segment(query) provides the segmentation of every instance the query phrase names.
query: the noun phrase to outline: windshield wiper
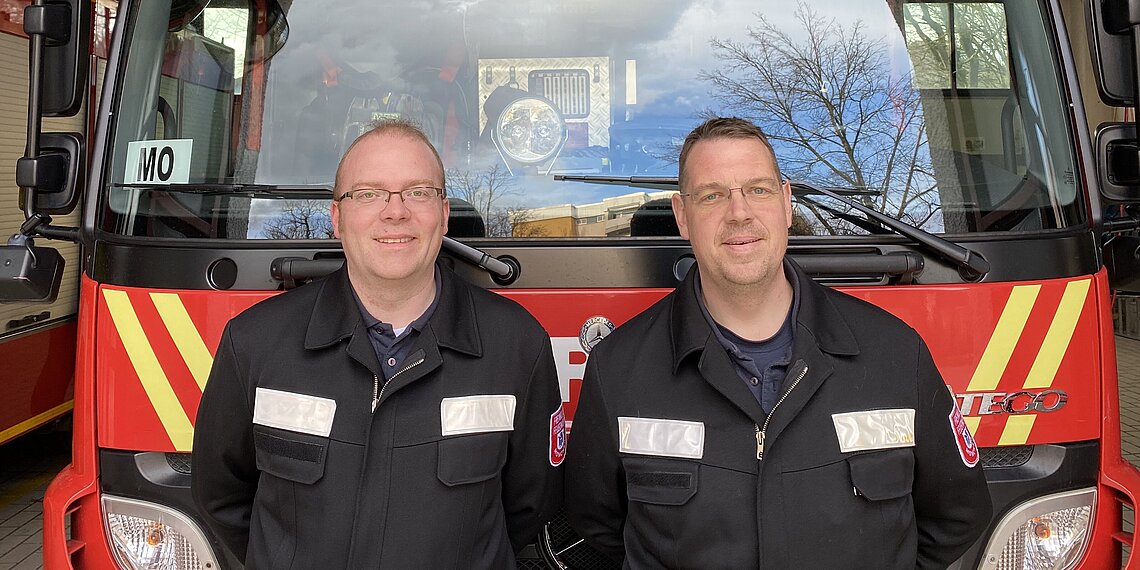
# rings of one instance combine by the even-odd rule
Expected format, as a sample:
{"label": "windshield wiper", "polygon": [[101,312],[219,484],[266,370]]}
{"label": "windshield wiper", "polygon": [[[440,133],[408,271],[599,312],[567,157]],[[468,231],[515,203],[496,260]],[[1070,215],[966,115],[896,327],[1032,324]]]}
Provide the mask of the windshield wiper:
{"label": "windshield wiper", "polygon": [[442,245],[451,253],[497,277],[499,282],[511,283],[517,278],[520,269],[517,263],[509,258],[505,261],[494,257],[487,253],[449,237],[444,236]]}
{"label": "windshield wiper", "polygon": [[190,183],[161,185],[141,183],[111,183],[111,188],[132,189],[150,192],[173,192],[206,195],[240,196],[254,198],[295,199],[332,199],[332,187],[324,184],[304,185],[285,185],[238,183]]}
{"label": "windshield wiper", "polygon": [[[822,195],[838,201],[854,209],[895,232],[916,242],[939,257],[954,264],[967,279],[979,279],[990,271],[990,265],[979,253],[859,203],[846,196],[879,195],[877,191],[860,189],[824,188],[800,181],[790,181],[794,195],[816,202],[811,195]],[[626,177],[579,175],[555,175],[555,180],[614,185],[661,190],[679,190],[677,177]]]}
{"label": "windshield wiper", "polygon": [[[332,197],[332,187],[327,185],[286,185],[227,183],[191,183],[187,184],[156,185],[152,184],[112,184],[112,187],[148,191],[172,191],[195,194],[257,197],[285,199],[303,199],[307,198],[324,199]],[[511,259],[505,262],[487,253],[448,237],[444,236],[442,246],[456,256],[486,271],[496,277],[498,282],[509,283],[516,279],[520,271],[519,267]],[[340,260],[297,260],[289,258],[303,277],[312,277],[307,272],[325,274],[335,270],[341,264]],[[276,268],[275,271],[289,271]],[[305,265],[305,261],[313,262]]]}

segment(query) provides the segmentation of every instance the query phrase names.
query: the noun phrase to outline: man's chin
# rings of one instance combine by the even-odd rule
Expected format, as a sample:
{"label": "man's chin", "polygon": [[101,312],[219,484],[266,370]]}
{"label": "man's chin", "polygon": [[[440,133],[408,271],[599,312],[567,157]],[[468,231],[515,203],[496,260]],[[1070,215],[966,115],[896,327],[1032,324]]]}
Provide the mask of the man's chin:
{"label": "man's chin", "polygon": [[732,287],[761,287],[772,281],[777,276],[779,265],[774,266],[766,264],[750,264],[746,266],[724,266],[716,268],[716,278],[727,286]]}

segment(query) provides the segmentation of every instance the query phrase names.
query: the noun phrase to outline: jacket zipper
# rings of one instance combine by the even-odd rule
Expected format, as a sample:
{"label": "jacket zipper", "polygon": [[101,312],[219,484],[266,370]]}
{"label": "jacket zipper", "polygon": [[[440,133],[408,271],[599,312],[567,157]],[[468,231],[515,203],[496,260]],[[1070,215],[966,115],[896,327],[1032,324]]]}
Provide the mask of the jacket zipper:
{"label": "jacket zipper", "polygon": [[423,363],[425,359],[421,357],[398,371],[381,386],[379,382],[378,375],[374,375],[373,395],[371,409],[372,413],[374,413],[382,396],[387,386],[397,377],[401,374]]}
{"label": "jacket zipper", "polygon": [[764,422],[763,427],[758,426],[754,424],[756,441],[756,456],[757,460],[763,460],[765,441],[765,434],[772,416],[776,410],[785,400],[790,393],[795,389],[798,384],[806,375],[808,371],[808,367],[805,362],[802,369],[791,385],[781,396],[768,415]]}

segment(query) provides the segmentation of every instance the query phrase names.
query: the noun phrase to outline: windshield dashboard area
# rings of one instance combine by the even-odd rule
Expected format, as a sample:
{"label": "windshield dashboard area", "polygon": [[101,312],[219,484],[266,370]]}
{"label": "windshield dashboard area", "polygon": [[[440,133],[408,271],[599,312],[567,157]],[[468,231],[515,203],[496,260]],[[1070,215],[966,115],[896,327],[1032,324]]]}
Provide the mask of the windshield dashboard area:
{"label": "windshield dashboard area", "polygon": [[[1065,229],[1085,222],[1074,141],[1046,18],[1037,0],[926,2],[899,0],[834,0],[789,4],[776,0],[686,0],[610,2],[599,0],[425,0],[420,2],[293,0],[159,0],[132,4],[118,78],[98,227],[119,235],[203,239],[332,239],[329,205],[335,168],[345,149],[374,121],[402,117],[420,125],[443,158],[452,217],[448,234],[458,239],[677,237],[670,205],[672,187],[593,183],[590,177],[675,179],[680,146],[689,131],[709,115],[750,118],[769,135],[786,178],[840,191],[863,205],[932,233],[954,235]],[[853,236],[889,232],[842,201],[794,195],[792,236]]]}

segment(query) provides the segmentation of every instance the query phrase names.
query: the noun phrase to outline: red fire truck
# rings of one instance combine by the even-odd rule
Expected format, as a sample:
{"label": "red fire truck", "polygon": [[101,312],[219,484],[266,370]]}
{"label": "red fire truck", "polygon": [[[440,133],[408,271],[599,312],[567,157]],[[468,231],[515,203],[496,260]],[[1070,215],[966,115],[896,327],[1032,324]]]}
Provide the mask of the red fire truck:
{"label": "red fire truck", "polygon": [[[47,243],[57,250],[66,261],[62,286],[56,298],[49,303],[18,300],[0,303],[0,377],[4,379],[5,396],[0,402],[0,445],[67,414],[73,406],[73,378],[76,344],[80,257],[78,244],[65,241]],[[13,165],[22,153],[26,136],[28,39],[22,28],[23,9],[31,0],[0,2],[0,57],[5,62],[4,97],[0,102],[0,160]],[[98,70],[102,69],[106,60],[114,3],[108,0],[99,0],[89,5],[95,17],[90,54]],[[85,88],[80,111],[73,116],[49,118],[44,126],[51,131],[75,131],[85,135],[93,127],[92,114],[87,111],[96,105],[97,93],[94,78]],[[14,180],[9,177],[0,196],[0,234],[5,238],[19,232],[25,218],[17,204],[19,197]],[[59,218],[60,223],[75,225],[79,223],[78,213],[68,213]]]}
{"label": "red fire truck", "polygon": [[[1132,122],[1089,126],[1114,113],[1079,90],[1094,83],[1109,106],[1131,106],[1137,94],[1132,21],[1124,3],[1060,3],[1056,0],[935,1],[891,0],[738,1],[458,0],[412,3],[369,0],[128,0],[121,2],[93,137],[41,132],[39,116],[75,113],[76,88],[88,73],[70,43],[84,43],[83,0],[45,0],[24,16],[32,40],[31,143],[17,168],[26,219],[22,235],[0,249],[0,295],[10,299],[51,299],[62,265],[43,239],[75,240],[82,246],[72,464],[54,480],[44,500],[44,555],[47,568],[233,568],[241,566],[202,525],[189,495],[191,443],[198,401],[226,320],[252,304],[337,269],[344,257],[328,226],[330,186],[339,155],[369,123],[389,117],[410,118],[424,127],[445,160],[453,218],[441,263],[528,308],[551,333],[567,414],[573,413],[588,352],[604,335],[667,293],[693,265],[666,203],[676,188],[676,153],[684,134],[708,114],[747,116],[768,131],[794,189],[795,218],[789,252],[815,279],[890,310],[923,334],[978,443],[996,512],[981,540],[958,562],[959,569],[1116,568],[1136,542],[1123,523],[1140,494],[1140,474],[1121,457],[1111,291],[1139,289],[1133,204],[1140,203],[1136,131]],[[586,568],[607,566],[558,519],[520,556],[519,567]],[[82,193],[84,205],[77,228],[49,219],[72,209]]]}

